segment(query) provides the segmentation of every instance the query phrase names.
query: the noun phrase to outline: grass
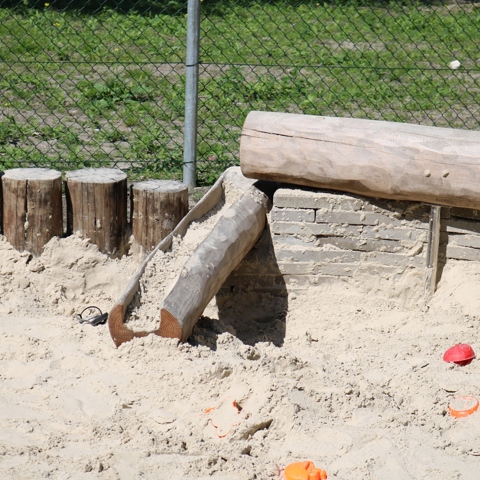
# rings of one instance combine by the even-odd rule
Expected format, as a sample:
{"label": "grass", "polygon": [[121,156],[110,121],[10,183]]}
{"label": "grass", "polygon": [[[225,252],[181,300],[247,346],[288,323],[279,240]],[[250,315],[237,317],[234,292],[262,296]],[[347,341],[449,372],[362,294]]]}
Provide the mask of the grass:
{"label": "grass", "polygon": [[[250,110],[284,111],[320,115],[354,117],[474,129],[478,128],[480,98],[479,77],[480,9],[473,5],[449,7],[396,2],[365,6],[362,2],[306,3],[203,1],[199,103],[198,171],[200,185],[210,185],[227,166],[238,164],[238,143],[243,121]],[[90,166],[117,165],[135,177],[181,178],[184,106],[186,17],[182,4],[149,2],[149,11],[140,13],[121,1],[123,13],[106,8],[95,13],[60,9],[62,3],[38,4],[0,10],[0,168],[33,165],[54,167],[62,170]],[[458,70],[449,69],[448,64],[456,58],[463,64]]]}

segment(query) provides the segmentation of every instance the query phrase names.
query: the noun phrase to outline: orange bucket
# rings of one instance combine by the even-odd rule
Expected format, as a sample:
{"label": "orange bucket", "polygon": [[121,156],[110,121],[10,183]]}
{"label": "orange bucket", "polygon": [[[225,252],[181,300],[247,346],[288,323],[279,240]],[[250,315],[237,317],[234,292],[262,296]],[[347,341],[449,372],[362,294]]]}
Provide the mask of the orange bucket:
{"label": "orange bucket", "polygon": [[314,463],[310,461],[303,461],[290,464],[285,468],[284,476],[286,480],[327,480],[327,473],[323,470],[315,467]]}

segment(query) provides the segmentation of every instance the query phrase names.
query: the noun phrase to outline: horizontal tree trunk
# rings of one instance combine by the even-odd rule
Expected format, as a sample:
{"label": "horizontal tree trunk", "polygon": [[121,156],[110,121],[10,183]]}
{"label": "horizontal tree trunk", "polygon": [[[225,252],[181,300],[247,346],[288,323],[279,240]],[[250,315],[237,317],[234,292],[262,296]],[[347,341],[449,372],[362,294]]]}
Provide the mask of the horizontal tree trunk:
{"label": "horizontal tree trunk", "polygon": [[334,118],[281,113],[251,112],[247,117],[242,130],[240,150],[240,160],[242,172],[246,177],[349,192],[372,197],[416,201],[475,209],[480,208],[480,132],[378,121],[346,118]]}

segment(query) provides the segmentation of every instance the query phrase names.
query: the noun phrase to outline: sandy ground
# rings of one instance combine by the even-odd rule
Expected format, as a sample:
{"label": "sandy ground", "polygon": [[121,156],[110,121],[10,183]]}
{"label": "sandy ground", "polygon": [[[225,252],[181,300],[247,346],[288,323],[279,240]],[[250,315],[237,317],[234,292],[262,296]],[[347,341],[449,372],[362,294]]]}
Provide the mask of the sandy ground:
{"label": "sandy ground", "polygon": [[[288,294],[286,298],[264,298],[262,314],[246,319],[244,306],[251,298],[233,298],[228,322],[215,316],[215,301],[198,324],[189,342],[183,344],[153,336],[134,340],[115,348],[106,325],[95,327],[78,323],[73,315],[92,303],[107,312],[140,263],[134,256],[112,261],[79,237],[52,240],[39,260],[15,250],[0,236],[0,443],[0,479],[27,479],[280,479],[287,463],[308,459],[328,472],[328,479],[394,479],[477,480],[480,476],[480,411],[465,419],[454,419],[446,410],[456,395],[480,395],[480,363],[476,360],[464,367],[442,361],[443,352],[456,343],[467,343],[480,350],[478,326],[480,267],[454,261],[445,268],[437,293],[428,307],[397,301],[343,284],[324,286]],[[158,284],[147,294],[156,272],[148,272],[142,286],[145,304],[138,302],[131,323],[145,321],[142,311],[147,302],[151,322],[164,292]],[[240,408],[231,407],[234,399]]]}

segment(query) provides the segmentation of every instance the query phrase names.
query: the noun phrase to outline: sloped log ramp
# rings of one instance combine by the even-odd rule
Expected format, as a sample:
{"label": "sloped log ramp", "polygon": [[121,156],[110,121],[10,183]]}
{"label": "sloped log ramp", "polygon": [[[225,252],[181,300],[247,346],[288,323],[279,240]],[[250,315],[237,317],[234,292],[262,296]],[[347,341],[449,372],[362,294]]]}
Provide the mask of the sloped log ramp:
{"label": "sloped log ramp", "polygon": [[36,256],[41,255],[45,244],[54,236],[61,236],[63,232],[62,201],[62,174],[55,170],[40,168],[20,168],[6,171],[2,177],[3,215],[3,233],[14,248],[20,251],[27,251]]}
{"label": "sloped log ramp", "polygon": [[174,286],[164,301],[161,311],[160,335],[164,337],[177,338],[184,341],[189,337],[195,324],[210,301],[231,273],[255,244],[263,231],[269,206],[269,198],[262,192],[253,186],[238,199],[218,221],[210,234],[196,249],[184,265]]}
{"label": "sloped log ramp", "polygon": [[463,207],[473,209],[480,209],[480,132],[379,121],[345,118],[334,118],[282,113],[250,112],[241,131],[240,160],[242,172],[246,177],[349,192],[376,198],[417,201],[440,205]]}
{"label": "sloped log ramp", "polygon": [[147,265],[158,251],[165,251],[169,249],[172,243],[174,236],[183,236],[191,222],[198,220],[216,206],[222,199],[224,184],[225,180],[234,182],[236,186],[245,190],[252,186],[253,181],[246,179],[241,175],[239,167],[231,167],[223,173],[207,193],[187,214],[180,222],[175,229],[156,246],[154,250],[147,255],[130,281],[122,294],[110,311],[108,319],[108,323],[110,334],[114,342],[117,347],[123,343],[138,337],[144,337],[150,334],[160,335],[160,328],[150,331],[132,331],[124,322],[125,315],[129,306],[138,290],[139,282],[144,272]]}
{"label": "sloped log ramp", "polygon": [[188,186],[181,182],[169,180],[150,180],[136,183],[132,186],[132,234],[136,242],[146,252],[150,251],[164,238],[171,233],[188,211]]}
{"label": "sloped log ramp", "polygon": [[113,257],[118,257],[124,254],[126,243],[127,209],[127,175],[118,169],[96,168],[67,172],[66,177],[67,215],[67,233],[74,233],[78,232],[82,237],[87,238],[93,243],[97,245],[100,251]]}

